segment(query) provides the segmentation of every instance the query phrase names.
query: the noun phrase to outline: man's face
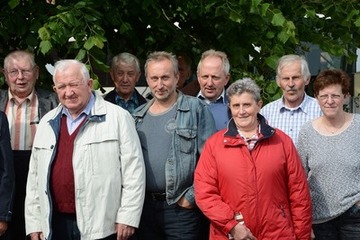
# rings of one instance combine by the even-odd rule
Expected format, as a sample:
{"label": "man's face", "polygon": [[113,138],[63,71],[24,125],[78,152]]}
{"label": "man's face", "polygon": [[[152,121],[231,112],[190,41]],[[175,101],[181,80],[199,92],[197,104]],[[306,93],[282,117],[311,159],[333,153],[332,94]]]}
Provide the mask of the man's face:
{"label": "man's face", "polygon": [[110,70],[110,74],[111,78],[114,83],[116,91],[121,97],[125,99],[129,99],[131,96],[134,90],[135,86],[138,81],[140,77],[140,72],[136,70],[136,65],[134,64],[127,64],[123,62],[120,61],[117,66],[113,69]]}
{"label": "man's face", "polygon": [[91,78],[87,83],[83,78],[78,65],[72,65],[65,70],[61,72],[57,72],[55,76],[56,82],[54,88],[62,105],[63,105],[68,109],[71,114],[73,118],[77,117],[85,108],[88,103],[91,96],[91,93],[93,82]]}
{"label": "man's face", "polygon": [[149,61],[147,68],[147,74],[146,79],[149,86],[155,99],[158,101],[166,102],[171,99],[171,98],[175,93],[178,80],[179,76],[175,74],[172,64],[170,60],[165,59],[160,61]]}
{"label": "man's face", "polygon": [[303,99],[305,91],[305,87],[309,82],[310,79],[305,79],[301,72],[301,62],[295,62],[284,66],[281,70],[280,78],[276,80],[278,85],[281,89],[284,97],[284,104],[289,107],[294,108],[300,105]]}
{"label": "man's face", "polygon": [[8,65],[4,72],[5,74],[6,81],[12,94],[19,98],[24,98],[28,96],[32,92],[34,88],[39,75],[39,71],[37,66],[32,66],[30,60],[25,57],[17,59],[14,58],[10,60]]}
{"label": "man's face", "polygon": [[209,56],[203,60],[197,74],[198,82],[199,80],[200,90],[203,96],[207,99],[211,101],[215,101],[221,94],[224,89],[225,85],[228,83],[230,76],[229,74],[225,74],[223,67],[223,64],[220,58],[215,56]]}
{"label": "man's face", "polygon": [[179,80],[177,86],[178,88],[182,88],[185,82],[190,78],[191,74],[191,66],[189,66],[186,62],[183,57],[180,56],[176,59],[178,60],[179,74]]}

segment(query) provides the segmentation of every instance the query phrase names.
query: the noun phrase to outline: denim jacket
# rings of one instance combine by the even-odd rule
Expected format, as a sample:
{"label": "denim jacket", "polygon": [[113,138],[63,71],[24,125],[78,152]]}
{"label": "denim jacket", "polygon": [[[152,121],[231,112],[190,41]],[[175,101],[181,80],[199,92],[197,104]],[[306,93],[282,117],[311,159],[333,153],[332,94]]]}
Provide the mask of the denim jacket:
{"label": "denim jacket", "polygon": [[[180,92],[178,92],[176,107],[175,123],[176,125],[165,167],[166,189],[166,197],[168,204],[174,204],[184,195],[187,200],[195,207],[194,191],[193,187],[194,173],[196,165],[205,142],[216,130],[215,123],[212,114],[205,103],[194,97],[185,95]],[[142,123],[147,111],[155,100],[153,98],[151,101],[137,108],[133,114],[136,124],[137,130]]]}

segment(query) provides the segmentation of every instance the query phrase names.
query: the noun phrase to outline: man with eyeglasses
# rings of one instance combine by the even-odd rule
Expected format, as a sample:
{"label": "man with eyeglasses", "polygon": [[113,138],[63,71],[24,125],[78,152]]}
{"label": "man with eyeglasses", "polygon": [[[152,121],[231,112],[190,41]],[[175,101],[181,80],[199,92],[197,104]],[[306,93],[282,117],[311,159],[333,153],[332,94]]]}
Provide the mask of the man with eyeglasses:
{"label": "man with eyeglasses", "polygon": [[322,115],[321,110],[316,100],[306,94],[305,87],[309,84],[311,76],[307,62],[302,56],[294,55],[285,55],[279,59],[277,68],[276,77],[277,85],[281,88],[283,95],[281,98],[265,105],[260,112],[267,120],[270,126],[281,129],[283,131],[292,138],[292,139],[296,146],[300,129],[305,122],[316,118]]}
{"label": "man with eyeglasses", "polygon": [[26,188],[26,181],[28,173],[30,155],[34,136],[37,129],[37,125],[42,116],[58,105],[58,100],[55,93],[35,87],[39,74],[39,67],[36,65],[33,53],[20,50],[16,50],[7,55],[4,60],[3,72],[8,89],[4,89],[0,90],[0,110],[5,112],[8,120],[11,139],[11,144],[14,158],[15,178],[16,187],[14,201],[12,221],[10,222],[9,227],[11,238],[15,240],[21,239],[25,239],[24,203]]}

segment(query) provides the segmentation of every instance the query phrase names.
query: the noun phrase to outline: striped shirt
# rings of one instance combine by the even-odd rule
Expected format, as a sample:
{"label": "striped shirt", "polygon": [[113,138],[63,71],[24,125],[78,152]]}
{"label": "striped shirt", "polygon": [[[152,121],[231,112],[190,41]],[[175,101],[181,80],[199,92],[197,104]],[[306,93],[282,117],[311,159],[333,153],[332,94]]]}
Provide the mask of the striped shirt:
{"label": "striped shirt", "polygon": [[284,105],[283,97],[266,105],[261,109],[260,114],[264,116],[267,120],[269,125],[275,128],[278,128],[284,132],[291,137],[296,147],[297,143],[299,132],[303,124],[322,115],[320,107],[318,104],[316,99],[309,96],[305,93],[304,99],[298,107],[294,108],[289,108]]}
{"label": "striped shirt", "polygon": [[13,150],[31,150],[35,134],[39,121],[38,106],[39,104],[37,95],[34,89],[30,95],[20,102],[12,95],[10,91],[8,92],[9,98],[6,107],[5,111],[9,122],[9,127],[11,138],[11,144]]}

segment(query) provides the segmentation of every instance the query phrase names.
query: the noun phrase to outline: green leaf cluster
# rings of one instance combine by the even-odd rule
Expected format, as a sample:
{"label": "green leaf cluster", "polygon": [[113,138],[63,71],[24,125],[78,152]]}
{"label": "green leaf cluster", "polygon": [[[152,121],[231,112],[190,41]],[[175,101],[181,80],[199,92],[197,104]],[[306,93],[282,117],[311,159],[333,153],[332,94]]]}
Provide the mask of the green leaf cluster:
{"label": "green leaf cluster", "polygon": [[307,42],[315,44],[333,56],[344,56],[348,64],[356,59],[356,50],[360,44],[360,2],[353,0],[305,0],[299,1],[281,0],[206,0],[159,0],[105,0],[101,1],[91,0],[72,1],[68,0],[2,0],[0,15],[0,57],[2,58],[12,49],[27,49],[36,53],[38,63],[42,69],[41,84],[50,85],[51,81],[43,66],[47,63],[54,63],[57,59],[75,58],[86,63],[94,79],[98,80],[100,84],[106,83],[106,73],[109,69],[108,62],[114,54],[125,51],[136,54],[143,62],[151,51],[162,50],[173,52],[187,52],[194,62],[194,68],[202,52],[211,48],[223,51],[228,54],[232,68],[232,80],[248,75],[256,79],[263,89],[263,96],[270,100],[279,96],[274,80],[276,63],[279,57],[285,54],[296,53],[302,54],[309,50]]}

